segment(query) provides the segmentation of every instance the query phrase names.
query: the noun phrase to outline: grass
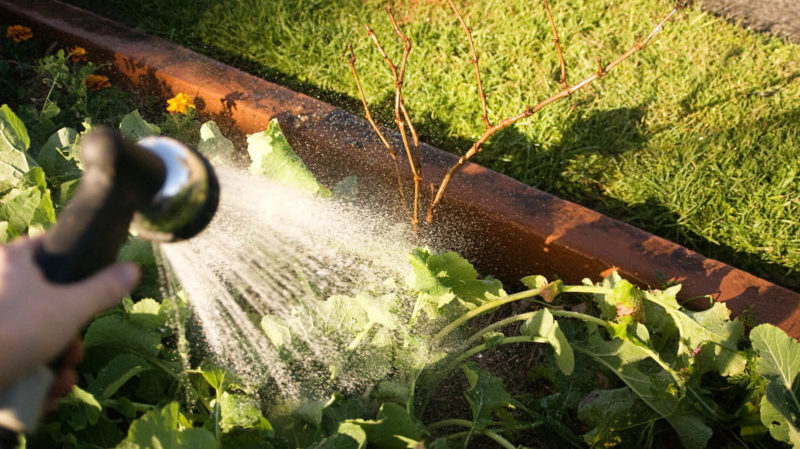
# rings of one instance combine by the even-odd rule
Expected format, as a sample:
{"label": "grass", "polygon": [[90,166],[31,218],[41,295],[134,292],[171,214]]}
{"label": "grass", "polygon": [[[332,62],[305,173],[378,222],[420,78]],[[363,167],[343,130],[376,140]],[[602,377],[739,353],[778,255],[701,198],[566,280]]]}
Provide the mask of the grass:
{"label": "grass", "polygon": [[[800,46],[745,30],[693,7],[668,27],[652,46],[623,63],[605,79],[494,137],[474,161],[537,187],[582,204],[796,290],[800,290]],[[362,23],[369,23],[393,55],[399,55],[401,45],[394,39],[381,2],[356,0],[239,0],[235,1],[69,0],[74,3],[138,27],[361,115],[362,111],[346,61],[340,58],[346,43],[355,45],[359,71],[374,113],[390,124],[393,89],[386,66],[364,35]],[[443,0],[407,0],[395,7],[401,25],[413,43],[405,86],[406,101],[424,141],[456,153],[464,152],[482,130],[479,104],[465,36]],[[517,2],[478,0],[460,5],[474,32],[492,121],[518,112],[559,90],[559,68],[541,1]],[[597,56],[608,62],[653,28],[656,17],[670,9],[664,0],[568,0],[551,2],[572,82],[595,72]]]}

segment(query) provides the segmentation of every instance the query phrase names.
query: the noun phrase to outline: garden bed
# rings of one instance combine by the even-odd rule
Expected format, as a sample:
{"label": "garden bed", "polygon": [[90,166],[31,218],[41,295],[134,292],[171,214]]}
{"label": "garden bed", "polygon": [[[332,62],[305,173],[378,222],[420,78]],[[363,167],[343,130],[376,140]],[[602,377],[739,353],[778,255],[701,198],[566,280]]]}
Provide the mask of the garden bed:
{"label": "garden bed", "polygon": [[[531,273],[560,276],[573,283],[585,277],[597,280],[602,272],[616,266],[624,277],[646,286],[661,286],[666,278],[683,284],[682,297],[687,298],[709,294],[717,301],[724,301],[735,314],[750,308],[757,321],[776,324],[792,336],[800,339],[800,295],[713,259],[709,259],[676,244],[528,186],[474,164],[469,164],[454,178],[437,217],[434,233],[460,235],[449,247],[473,261],[481,272],[511,281]],[[0,6],[4,15],[30,24],[39,35],[50,35],[85,46],[108,60],[134,87],[165,97],[181,91],[195,96],[199,112],[243,133],[261,131],[272,118],[277,118],[296,151],[323,181],[335,181],[352,174],[359,178],[362,196],[379,199],[395,188],[392,163],[367,122],[330,105],[247,74],[166,41],[136,31],[73,6],[54,1],[34,1],[23,4],[2,0]],[[424,180],[438,179],[455,160],[455,156],[423,144]]]}

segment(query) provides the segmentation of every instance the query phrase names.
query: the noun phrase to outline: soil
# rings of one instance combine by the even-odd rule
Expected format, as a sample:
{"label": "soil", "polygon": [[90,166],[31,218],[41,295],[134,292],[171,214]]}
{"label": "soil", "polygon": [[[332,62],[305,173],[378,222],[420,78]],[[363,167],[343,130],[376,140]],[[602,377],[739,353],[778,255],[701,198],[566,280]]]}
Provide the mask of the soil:
{"label": "soil", "polygon": [[787,39],[800,45],[800,1],[796,0],[701,0],[701,6],[707,10],[736,22],[740,22],[742,26],[755,30],[770,33]]}

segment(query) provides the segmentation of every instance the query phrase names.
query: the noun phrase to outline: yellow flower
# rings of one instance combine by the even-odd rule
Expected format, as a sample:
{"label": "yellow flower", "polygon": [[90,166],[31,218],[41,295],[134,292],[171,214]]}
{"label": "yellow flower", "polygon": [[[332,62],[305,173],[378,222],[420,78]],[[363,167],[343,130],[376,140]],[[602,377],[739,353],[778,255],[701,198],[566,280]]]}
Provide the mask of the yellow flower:
{"label": "yellow flower", "polygon": [[175,96],[167,100],[168,106],[167,111],[171,113],[175,113],[188,114],[188,108],[196,108],[193,102],[193,98],[183,93],[179,93]]}
{"label": "yellow flower", "polygon": [[110,82],[108,77],[100,75],[89,75],[86,81],[87,86],[93,90],[97,91],[103,88],[107,88],[111,86]]}
{"label": "yellow flower", "polygon": [[81,61],[85,62],[88,60],[87,56],[87,52],[85,48],[79,46],[75,46],[70,49],[69,54],[73,62],[77,62]]}
{"label": "yellow flower", "polygon": [[12,39],[16,42],[24,41],[32,38],[33,36],[32,30],[28,27],[21,25],[12,25],[7,28],[6,33],[6,38]]}

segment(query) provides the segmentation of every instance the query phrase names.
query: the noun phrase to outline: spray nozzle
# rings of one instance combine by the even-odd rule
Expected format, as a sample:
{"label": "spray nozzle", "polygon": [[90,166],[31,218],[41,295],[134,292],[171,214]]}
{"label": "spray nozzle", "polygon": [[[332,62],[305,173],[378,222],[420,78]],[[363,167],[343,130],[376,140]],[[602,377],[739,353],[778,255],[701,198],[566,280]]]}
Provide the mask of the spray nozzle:
{"label": "spray nozzle", "polygon": [[47,278],[55,282],[72,282],[86,277],[114,261],[120,248],[126,240],[131,224],[138,235],[149,240],[165,242],[190,238],[205,228],[215,213],[219,198],[219,184],[211,166],[202,155],[173,139],[162,137],[147,137],[135,144],[123,138],[118,131],[99,126],[81,140],[81,155],[84,171],[78,190],[59,218],[59,222],[47,233],[37,259]]}

